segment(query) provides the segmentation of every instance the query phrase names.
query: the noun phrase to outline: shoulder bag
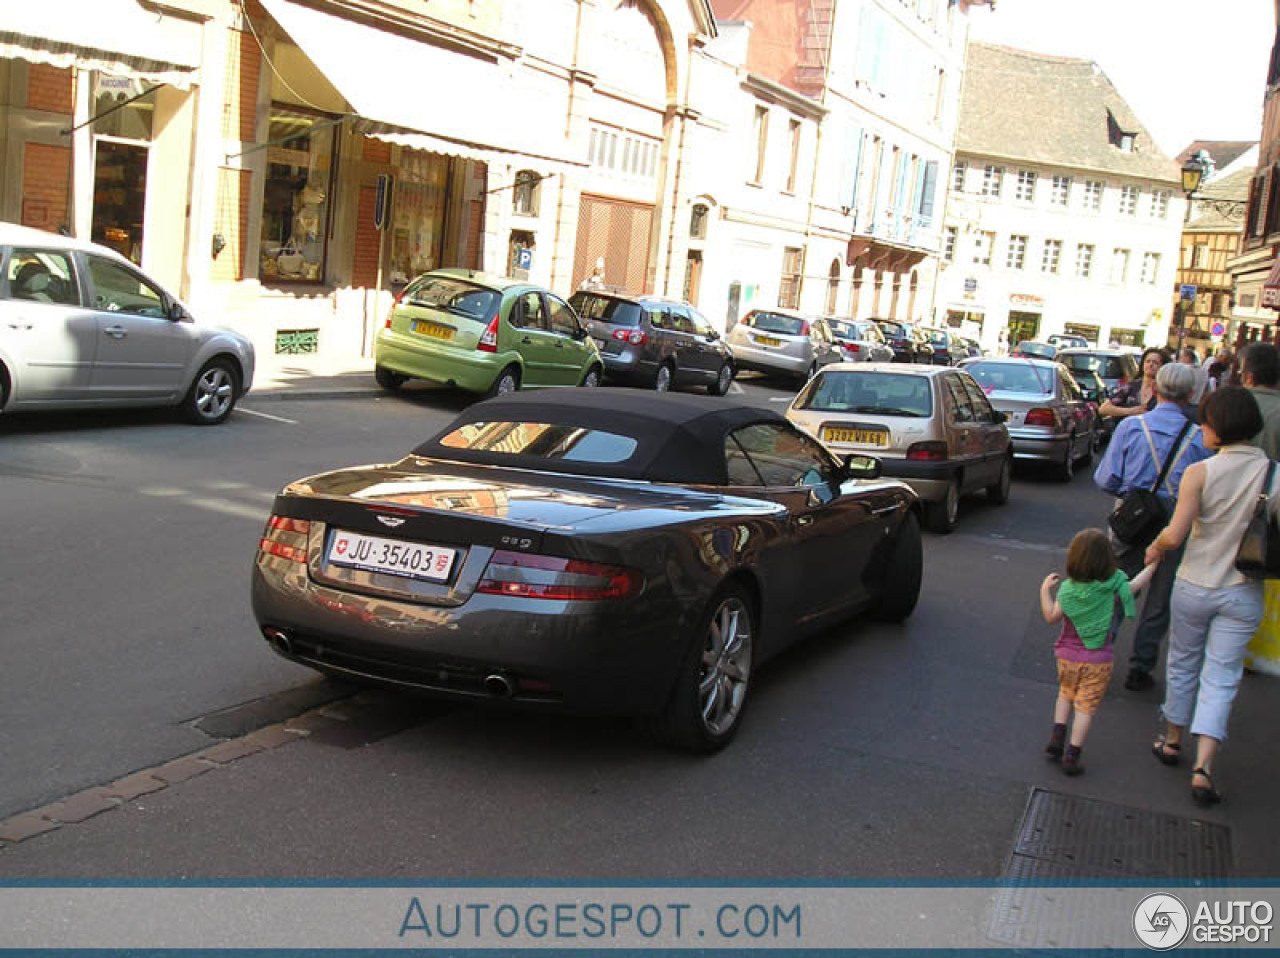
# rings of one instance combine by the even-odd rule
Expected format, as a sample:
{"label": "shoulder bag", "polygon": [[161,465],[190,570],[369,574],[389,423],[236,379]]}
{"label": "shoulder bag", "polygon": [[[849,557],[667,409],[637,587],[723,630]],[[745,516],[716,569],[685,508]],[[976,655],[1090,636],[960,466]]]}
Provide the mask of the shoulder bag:
{"label": "shoulder bag", "polygon": [[[1164,461],[1157,479],[1152,489],[1134,488],[1125,493],[1108,520],[1111,529],[1117,539],[1132,547],[1145,547],[1155,539],[1168,520],[1168,511],[1156,492],[1164,482],[1173,464],[1179,455],[1182,444],[1193,424],[1189,419],[1180,431]],[[1151,448],[1153,461],[1157,461],[1153,444],[1145,422],[1140,422]]]}
{"label": "shoulder bag", "polygon": [[1280,579],[1280,533],[1268,514],[1269,495],[1277,462],[1273,460],[1268,465],[1254,510],[1236,554],[1235,569],[1250,579]]}

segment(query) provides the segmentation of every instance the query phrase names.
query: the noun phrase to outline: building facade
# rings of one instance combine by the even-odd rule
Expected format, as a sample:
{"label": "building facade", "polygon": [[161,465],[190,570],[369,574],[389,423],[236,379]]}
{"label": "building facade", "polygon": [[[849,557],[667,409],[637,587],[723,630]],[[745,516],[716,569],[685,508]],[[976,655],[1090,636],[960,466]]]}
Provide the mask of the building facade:
{"label": "building facade", "polygon": [[1275,0],[1274,6],[1277,23],[1264,94],[1263,118],[1256,170],[1250,182],[1240,255],[1228,260],[1227,269],[1232,276],[1233,294],[1232,318],[1235,326],[1234,344],[1239,348],[1252,341],[1277,341],[1277,312],[1280,308],[1280,158],[1280,0]]}
{"label": "building facade", "polygon": [[985,351],[1001,352],[1021,342],[1069,332],[1098,345],[1164,344],[1170,324],[1170,304],[1185,206],[1178,169],[1158,148],[1096,63],[971,43],[944,223],[942,267],[934,308],[935,319],[978,338]]}
{"label": "building facade", "polygon": [[[816,313],[920,315],[929,300],[920,277],[938,246],[935,196],[949,153],[963,65],[968,0],[778,0],[723,4],[754,21],[718,25],[709,0],[434,0],[427,9],[417,0],[47,0],[8,11],[0,30],[0,217],[111,244],[186,299],[198,316],[245,330],[261,351],[366,354],[397,290],[415,274],[441,265],[528,276],[566,295],[592,275],[609,285],[690,298],[724,328],[754,304],[790,304]],[[909,70],[895,56],[922,54]]]}

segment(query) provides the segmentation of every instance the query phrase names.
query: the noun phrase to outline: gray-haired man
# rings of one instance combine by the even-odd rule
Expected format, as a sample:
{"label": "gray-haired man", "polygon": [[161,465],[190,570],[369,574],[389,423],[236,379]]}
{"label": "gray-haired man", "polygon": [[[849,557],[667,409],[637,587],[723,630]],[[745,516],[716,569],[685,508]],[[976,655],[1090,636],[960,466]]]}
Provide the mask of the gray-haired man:
{"label": "gray-haired man", "polygon": [[[1193,368],[1179,362],[1162,366],[1156,377],[1157,406],[1150,412],[1121,420],[1095,473],[1095,483],[1106,492],[1120,497],[1133,488],[1154,488],[1164,462],[1172,451],[1173,461],[1163,484],[1156,491],[1171,517],[1175,505],[1181,478],[1187,466],[1212,455],[1204,446],[1199,427],[1193,425],[1179,442],[1179,437],[1188,420],[1183,410],[1196,385]],[[1155,685],[1151,674],[1158,660],[1160,643],[1169,629],[1171,593],[1182,554],[1182,549],[1167,551],[1151,581],[1135,634],[1125,688],[1140,692]],[[1141,570],[1144,548],[1132,548],[1117,555],[1121,567],[1131,578]]]}

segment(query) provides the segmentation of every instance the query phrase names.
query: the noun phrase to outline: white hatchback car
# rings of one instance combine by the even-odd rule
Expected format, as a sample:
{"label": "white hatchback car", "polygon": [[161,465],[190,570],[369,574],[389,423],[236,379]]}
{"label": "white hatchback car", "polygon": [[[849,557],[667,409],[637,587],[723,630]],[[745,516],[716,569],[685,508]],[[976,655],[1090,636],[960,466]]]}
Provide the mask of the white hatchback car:
{"label": "white hatchback car", "polygon": [[0,411],[179,405],[188,420],[206,426],[223,422],[252,384],[256,360],[251,340],[232,330],[198,324],[183,304],[114,250],[91,243],[11,224],[0,224]]}

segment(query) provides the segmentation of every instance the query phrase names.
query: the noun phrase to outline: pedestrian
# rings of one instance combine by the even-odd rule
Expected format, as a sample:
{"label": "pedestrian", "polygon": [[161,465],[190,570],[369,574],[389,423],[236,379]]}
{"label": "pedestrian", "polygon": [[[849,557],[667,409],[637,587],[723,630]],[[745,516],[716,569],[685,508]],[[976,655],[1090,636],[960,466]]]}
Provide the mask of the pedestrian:
{"label": "pedestrian", "polygon": [[1274,344],[1258,342],[1249,346],[1242,354],[1241,373],[1242,383],[1255,398],[1263,418],[1263,429],[1253,440],[1271,459],[1280,459],[1280,389],[1276,388],[1280,380],[1280,352]]}
{"label": "pedestrian", "polygon": [[1193,347],[1188,346],[1183,348],[1179,357],[1181,362],[1193,369],[1196,377],[1196,382],[1191,394],[1189,401],[1192,406],[1198,407],[1208,387],[1208,374],[1206,369],[1202,366],[1199,355]]}
{"label": "pedestrian", "polygon": [[1208,371],[1209,387],[1211,391],[1225,385],[1238,385],[1234,368],[1234,357],[1232,351],[1226,347],[1222,347],[1218,352],[1213,363],[1210,364]]}
{"label": "pedestrian", "polygon": [[[1135,614],[1134,596],[1148,584],[1156,567],[1148,566],[1132,580],[1118,568],[1106,533],[1099,529],[1087,529],[1075,534],[1068,550],[1065,581],[1056,572],[1045,577],[1039,590],[1042,615],[1049,624],[1063,623],[1054,648],[1060,688],[1054,709],[1054,725],[1045,751],[1053,760],[1060,760],[1064,774],[1079,775],[1084,769],[1079,758],[1093,719],[1109,685],[1113,667],[1115,634],[1122,620]],[[1056,600],[1051,592],[1058,586]]]}
{"label": "pedestrian", "polygon": [[[1194,385],[1194,375],[1186,365],[1175,363],[1161,367],[1156,377],[1157,401],[1155,410],[1120,421],[1093,478],[1098,487],[1119,498],[1132,489],[1155,487],[1166,458],[1171,462],[1164,483],[1155,491],[1168,515],[1172,515],[1183,473],[1189,465],[1209,457],[1198,427],[1188,420],[1182,409]],[[1146,691],[1154,686],[1152,674],[1158,661],[1160,644],[1169,629],[1169,600],[1181,554],[1181,548],[1170,550],[1153,576],[1134,635],[1125,688],[1131,691]],[[1119,566],[1128,574],[1134,576],[1142,568],[1144,543],[1128,544],[1117,543]]]}
{"label": "pedestrian", "polygon": [[1206,446],[1218,452],[1213,458],[1187,467],[1174,516],[1146,551],[1147,562],[1164,562],[1166,556],[1186,546],[1172,595],[1173,618],[1168,649],[1163,735],[1151,746],[1156,758],[1165,765],[1177,765],[1187,732],[1198,739],[1191,783],[1193,801],[1202,806],[1215,804],[1222,799],[1212,776],[1217,753],[1226,736],[1231,708],[1243,674],[1245,650],[1263,616],[1263,584],[1242,575],[1235,567],[1234,558],[1268,475],[1271,479],[1269,511],[1273,522],[1280,501],[1276,497],[1280,476],[1269,474],[1270,459],[1249,441],[1262,427],[1263,419],[1256,400],[1244,387],[1222,386],[1204,401],[1202,427]]}
{"label": "pedestrian", "polygon": [[1154,409],[1157,403],[1155,383],[1157,374],[1166,363],[1164,355],[1158,348],[1148,347],[1141,355],[1139,365],[1141,376],[1116,388],[1111,395],[1100,407],[1099,411],[1101,415],[1119,419],[1130,416],[1135,416]]}

